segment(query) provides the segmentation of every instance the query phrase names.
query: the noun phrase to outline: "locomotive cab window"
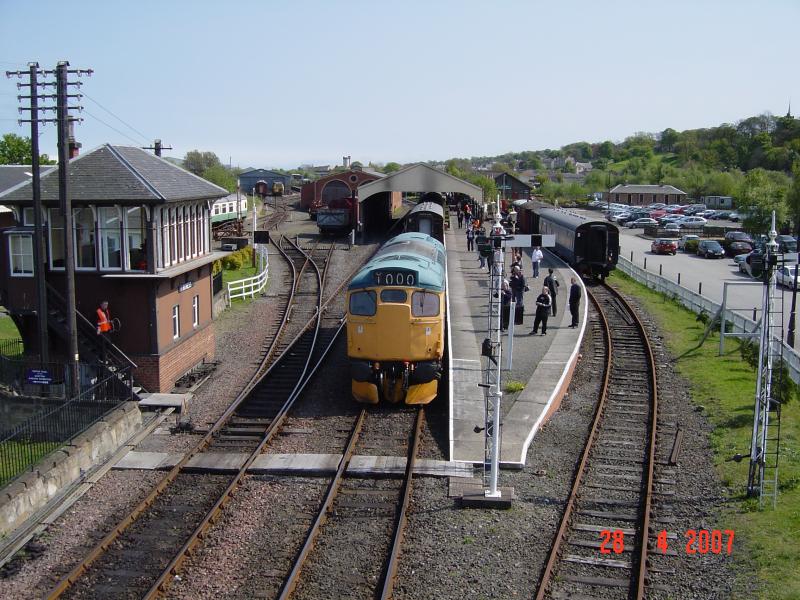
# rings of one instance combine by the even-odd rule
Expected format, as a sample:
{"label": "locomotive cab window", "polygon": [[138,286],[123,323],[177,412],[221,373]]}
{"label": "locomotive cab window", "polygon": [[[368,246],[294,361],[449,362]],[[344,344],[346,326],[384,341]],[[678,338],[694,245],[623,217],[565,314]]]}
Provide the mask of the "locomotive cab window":
{"label": "locomotive cab window", "polygon": [[358,316],[373,316],[376,314],[377,304],[377,295],[375,291],[362,291],[352,293],[350,297],[350,314]]}
{"label": "locomotive cab window", "polygon": [[412,316],[419,317],[427,317],[438,316],[439,312],[439,296],[433,293],[422,291],[417,291],[412,294]]}
{"label": "locomotive cab window", "polygon": [[407,295],[404,290],[396,289],[385,289],[381,291],[380,298],[382,303],[405,303],[407,300]]}

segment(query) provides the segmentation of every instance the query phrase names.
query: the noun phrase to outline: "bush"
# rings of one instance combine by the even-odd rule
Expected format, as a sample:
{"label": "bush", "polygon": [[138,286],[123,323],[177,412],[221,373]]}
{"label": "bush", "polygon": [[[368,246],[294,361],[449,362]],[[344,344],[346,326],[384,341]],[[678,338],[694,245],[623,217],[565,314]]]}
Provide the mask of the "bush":
{"label": "bush", "polygon": [[513,393],[518,392],[524,389],[525,385],[523,382],[512,380],[508,380],[505,385],[505,391],[509,393]]}
{"label": "bush", "polygon": [[213,262],[212,267],[212,275],[216,275],[218,273],[223,269],[221,260],[217,260]]}
{"label": "bush", "polygon": [[243,263],[240,256],[238,252],[237,252],[222,258],[222,264],[223,268],[227,270],[236,270],[241,269]]}
{"label": "bush", "polygon": [[699,240],[687,240],[684,245],[684,252],[689,253],[696,253],[699,245]]}

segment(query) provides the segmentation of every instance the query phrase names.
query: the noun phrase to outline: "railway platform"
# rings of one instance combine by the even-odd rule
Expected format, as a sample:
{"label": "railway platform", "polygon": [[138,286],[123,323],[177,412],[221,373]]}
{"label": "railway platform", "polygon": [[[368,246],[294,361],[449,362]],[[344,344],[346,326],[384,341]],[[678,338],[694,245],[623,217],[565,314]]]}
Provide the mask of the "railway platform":
{"label": "railway platform", "polygon": [[[532,278],[532,266],[528,257],[523,256],[523,270],[530,291],[525,294],[524,324],[515,326],[512,370],[503,370],[502,382],[517,381],[524,384],[523,391],[514,394],[504,393],[502,404],[502,441],[500,461],[504,468],[524,468],[528,447],[535,434],[558,407],[569,383],[578,355],[586,324],[587,304],[585,288],[582,293],[579,328],[569,328],[571,320],[567,303],[569,284],[574,272],[554,254],[545,251],[538,278]],[[466,250],[466,229],[449,229],[446,234],[451,344],[451,394],[449,414],[450,460],[482,464],[484,459],[484,391],[478,384],[484,379],[482,368],[486,359],[481,358],[480,347],[487,334],[490,277],[486,268],[480,269],[477,252]],[[548,267],[553,268],[560,283],[557,298],[557,316],[549,318],[547,335],[529,335],[533,325],[536,297],[541,290]],[[503,335],[503,367],[507,361],[508,332]]]}

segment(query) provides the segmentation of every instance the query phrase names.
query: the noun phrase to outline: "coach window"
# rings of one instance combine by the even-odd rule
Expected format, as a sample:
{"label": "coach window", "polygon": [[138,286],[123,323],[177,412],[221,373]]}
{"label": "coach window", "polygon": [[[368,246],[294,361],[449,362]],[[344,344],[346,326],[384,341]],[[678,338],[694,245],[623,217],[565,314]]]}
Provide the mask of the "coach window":
{"label": "coach window", "polygon": [[423,291],[417,291],[412,294],[412,316],[419,317],[428,317],[437,316],[439,313],[439,298],[437,294]]}
{"label": "coach window", "polygon": [[407,295],[404,290],[396,289],[385,289],[381,291],[380,298],[382,303],[398,303],[402,304],[407,302]]}
{"label": "coach window", "polygon": [[377,294],[373,291],[363,291],[352,293],[350,297],[350,314],[358,316],[373,316],[376,314],[377,304]]}

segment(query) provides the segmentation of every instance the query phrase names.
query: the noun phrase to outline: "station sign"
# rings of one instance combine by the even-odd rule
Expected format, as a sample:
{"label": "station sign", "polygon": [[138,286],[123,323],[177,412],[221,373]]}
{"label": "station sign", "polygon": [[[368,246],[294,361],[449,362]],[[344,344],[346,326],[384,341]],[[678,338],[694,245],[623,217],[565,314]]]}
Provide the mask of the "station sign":
{"label": "station sign", "polygon": [[254,232],[254,244],[270,244],[270,236],[269,231],[265,230],[258,230]]}
{"label": "station sign", "polygon": [[178,292],[180,293],[192,288],[193,287],[193,283],[192,281],[188,281],[178,287]]}
{"label": "station sign", "polygon": [[26,381],[28,384],[43,385],[48,385],[52,384],[53,378],[49,370],[45,369],[31,369],[33,368],[27,370],[26,375]]}

